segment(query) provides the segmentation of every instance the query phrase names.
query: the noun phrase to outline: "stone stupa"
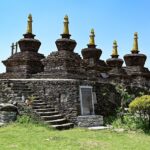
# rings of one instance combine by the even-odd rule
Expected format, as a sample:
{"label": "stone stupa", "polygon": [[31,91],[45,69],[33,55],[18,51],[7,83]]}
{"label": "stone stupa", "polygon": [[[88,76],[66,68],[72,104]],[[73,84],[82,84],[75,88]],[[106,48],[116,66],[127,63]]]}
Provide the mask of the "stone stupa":
{"label": "stone stupa", "polygon": [[110,58],[106,60],[107,64],[110,68],[109,74],[112,76],[118,76],[125,75],[125,71],[122,69],[123,61],[122,59],[118,58],[119,57],[118,52],[118,47],[116,39],[113,43],[113,48],[111,58]]}
{"label": "stone stupa", "polygon": [[43,60],[44,70],[45,71],[41,74],[37,75],[37,77],[52,78],[79,78],[81,77],[80,72],[80,67],[81,59],[80,55],[74,52],[76,45],[77,44],[75,40],[71,39],[70,40],[69,26],[69,20],[67,14],[64,18],[64,27],[63,32],[61,35],[62,38],[55,41],[58,51],[52,52],[48,57]]}
{"label": "stone stupa", "polygon": [[36,36],[32,33],[32,16],[31,13],[28,17],[27,31],[24,35],[23,34],[24,38],[18,41],[19,46],[21,51],[14,54],[12,52],[12,56],[7,59],[8,60],[2,61],[3,63],[6,67],[6,73],[4,74],[3,75],[4,78],[26,78],[31,77],[32,74],[35,74],[39,72],[42,72],[44,67],[42,63],[41,64],[41,59],[45,58],[43,54],[39,54],[38,51],[40,47],[41,43],[39,40],[33,38]]}
{"label": "stone stupa", "polygon": [[144,74],[149,72],[147,68],[144,67],[145,63],[147,58],[146,55],[139,53],[138,42],[138,34],[136,31],[134,34],[134,38],[133,47],[131,51],[131,54],[126,54],[124,57],[125,62],[126,66],[126,68],[125,68],[128,75],[144,75]]}
{"label": "stone stupa", "polygon": [[101,73],[105,73],[108,69],[106,64],[105,61],[100,59],[101,53],[102,55],[102,50],[97,48],[96,47],[95,40],[95,36],[94,29],[91,29],[89,44],[87,44],[88,47],[81,50],[81,51],[83,58],[82,63],[82,67],[86,70],[90,77],[92,76],[92,73],[94,77],[95,75],[95,78],[102,75],[101,74]]}

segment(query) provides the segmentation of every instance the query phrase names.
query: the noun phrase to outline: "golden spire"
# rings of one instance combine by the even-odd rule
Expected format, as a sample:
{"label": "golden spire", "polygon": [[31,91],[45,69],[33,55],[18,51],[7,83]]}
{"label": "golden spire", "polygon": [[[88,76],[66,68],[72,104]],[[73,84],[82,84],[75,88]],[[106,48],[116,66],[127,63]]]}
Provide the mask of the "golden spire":
{"label": "golden spire", "polygon": [[134,34],[134,38],[133,47],[131,52],[136,53],[138,53],[138,33],[136,31]]}
{"label": "golden spire", "polygon": [[27,33],[31,33],[32,35],[32,25],[33,19],[32,21],[32,16],[33,15],[29,14],[28,19],[27,29]]}
{"label": "golden spire", "polygon": [[67,14],[64,18],[64,29],[63,34],[69,34],[69,20]]}
{"label": "golden spire", "polygon": [[94,29],[91,29],[90,39],[89,44],[90,45],[95,45],[95,41],[94,37],[95,37]]}
{"label": "golden spire", "polygon": [[117,42],[118,41],[114,40],[113,45],[112,55],[110,56],[118,56],[118,52],[117,47],[118,47]]}

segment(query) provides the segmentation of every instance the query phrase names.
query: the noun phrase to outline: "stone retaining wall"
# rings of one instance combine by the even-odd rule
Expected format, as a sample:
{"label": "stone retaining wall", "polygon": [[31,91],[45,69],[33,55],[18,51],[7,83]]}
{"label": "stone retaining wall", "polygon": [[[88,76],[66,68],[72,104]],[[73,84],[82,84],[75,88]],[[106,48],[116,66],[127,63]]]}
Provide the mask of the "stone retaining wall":
{"label": "stone retaining wall", "polygon": [[[109,115],[113,115],[113,114],[120,105],[120,95],[116,92],[115,87],[115,85],[111,84],[106,80],[105,82],[97,81],[84,80],[66,79],[18,79],[14,80],[1,80],[0,83],[0,103],[11,101],[17,101],[19,106],[23,105],[22,97],[21,93],[25,93],[27,95],[24,95],[24,101],[29,95],[30,97],[33,93],[45,100],[53,107],[54,107],[68,119],[72,122],[76,124],[77,124],[77,116],[81,116],[80,98],[79,87],[82,86],[92,86],[93,88],[93,93],[96,97],[96,99],[94,103],[95,109],[95,114],[98,115],[103,115],[104,117]],[[19,86],[18,92],[14,87],[14,85]]]}

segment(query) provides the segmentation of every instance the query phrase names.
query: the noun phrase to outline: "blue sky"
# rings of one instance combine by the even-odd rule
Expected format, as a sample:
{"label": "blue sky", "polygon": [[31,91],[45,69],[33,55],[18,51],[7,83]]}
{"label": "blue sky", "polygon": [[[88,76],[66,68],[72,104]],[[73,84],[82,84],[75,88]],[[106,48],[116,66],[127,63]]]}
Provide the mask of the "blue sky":
{"label": "blue sky", "polygon": [[[57,50],[55,44],[56,39],[60,38],[60,34],[62,33],[63,29],[63,19],[66,14],[69,16],[70,24],[70,33],[72,34],[71,38],[75,39],[77,42],[77,46],[74,52],[78,52],[80,54],[82,48],[85,48],[89,40],[89,33],[91,28],[95,29],[97,47],[102,49],[103,52],[101,58],[105,60],[110,57],[112,49],[113,40],[118,40],[118,50],[121,59],[125,54],[129,53],[132,48],[133,40],[133,36],[134,32],[138,32],[139,36],[139,48],[140,52],[147,55],[146,67],[150,67],[150,0],[52,0],[25,0],[27,1],[19,0],[0,0],[0,21],[1,19],[0,28],[0,59],[1,61],[6,59],[10,56],[11,52],[10,46],[12,42],[15,42],[22,38],[22,34],[26,32],[27,17],[29,13],[32,13],[33,19],[33,33],[36,34],[36,38],[42,42],[39,52],[44,54],[46,56],[50,54],[50,52]],[[0,62],[0,72],[4,72],[6,67]]]}

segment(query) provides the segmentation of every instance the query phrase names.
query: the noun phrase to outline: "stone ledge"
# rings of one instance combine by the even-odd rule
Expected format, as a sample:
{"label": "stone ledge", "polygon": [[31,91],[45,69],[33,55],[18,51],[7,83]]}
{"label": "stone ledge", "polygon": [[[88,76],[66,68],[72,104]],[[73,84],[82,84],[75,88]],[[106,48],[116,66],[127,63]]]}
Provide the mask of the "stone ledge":
{"label": "stone ledge", "polygon": [[78,116],[77,119],[79,128],[80,127],[94,127],[103,125],[103,116],[99,115],[88,115],[86,116]]}
{"label": "stone ledge", "polygon": [[102,130],[111,129],[113,127],[107,126],[96,126],[94,127],[90,127],[87,129],[92,130]]}
{"label": "stone ledge", "polygon": [[6,124],[1,122],[0,123],[0,127],[4,126]]}
{"label": "stone ledge", "polygon": [[0,79],[0,81],[80,81],[77,79],[60,79],[58,78],[59,79],[49,78],[45,78],[47,79],[43,78],[38,79],[34,78],[27,79],[23,79],[19,78],[21,79]]}

